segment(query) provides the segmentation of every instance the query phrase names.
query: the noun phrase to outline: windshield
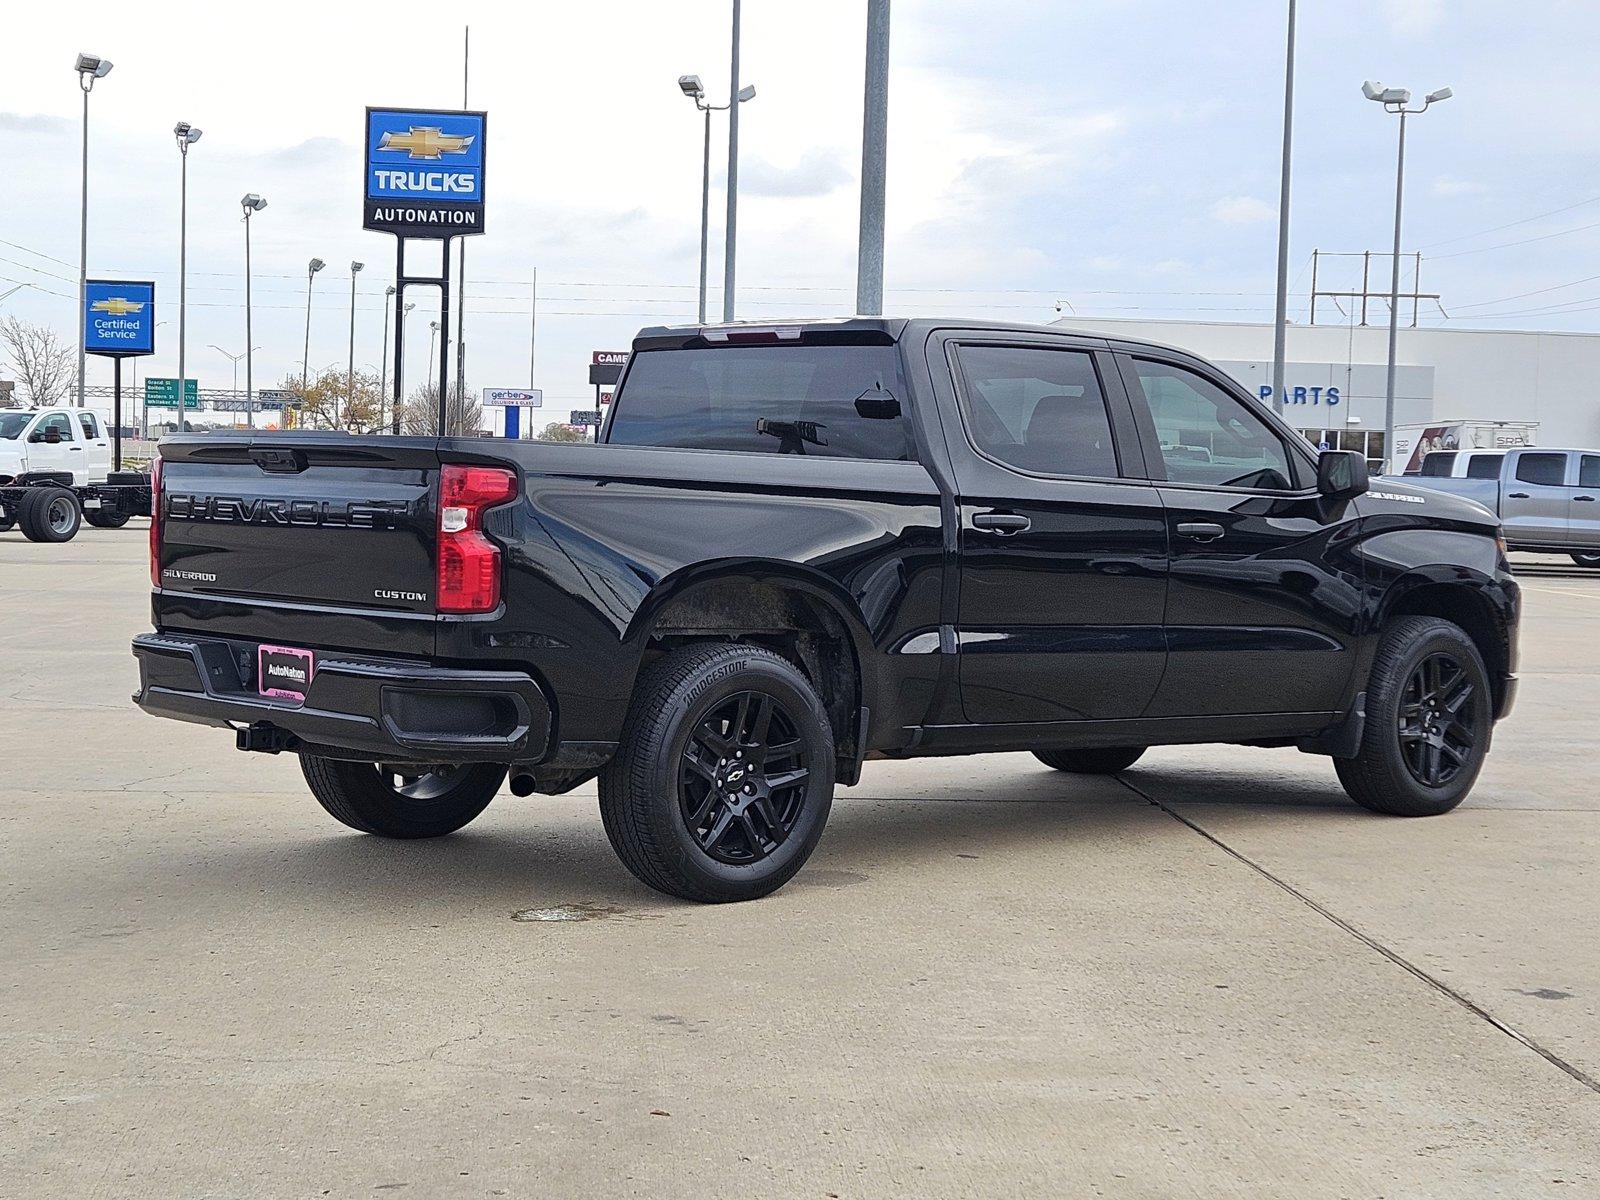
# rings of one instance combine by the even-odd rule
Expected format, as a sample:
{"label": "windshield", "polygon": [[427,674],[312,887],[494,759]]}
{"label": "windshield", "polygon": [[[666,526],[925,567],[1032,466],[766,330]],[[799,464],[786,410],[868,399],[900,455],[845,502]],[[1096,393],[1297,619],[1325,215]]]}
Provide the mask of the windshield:
{"label": "windshield", "polygon": [[16,440],[32,419],[33,414],[25,412],[0,413],[0,439]]}

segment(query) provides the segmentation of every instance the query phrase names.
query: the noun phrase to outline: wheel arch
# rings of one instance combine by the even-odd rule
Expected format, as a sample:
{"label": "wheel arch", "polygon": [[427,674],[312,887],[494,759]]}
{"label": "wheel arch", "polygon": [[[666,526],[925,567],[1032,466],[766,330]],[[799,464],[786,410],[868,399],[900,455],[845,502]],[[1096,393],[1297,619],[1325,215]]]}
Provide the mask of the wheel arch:
{"label": "wheel arch", "polygon": [[1489,674],[1498,710],[1509,675],[1515,670],[1510,629],[1515,617],[1514,606],[1508,612],[1503,590],[1497,581],[1457,567],[1441,567],[1416,570],[1393,583],[1385,594],[1378,615],[1378,630],[1404,616],[1428,616],[1447,620],[1461,627],[1476,646]]}
{"label": "wheel arch", "polygon": [[872,708],[875,683],[870,674],[871,639],[858,607],[836,582],[824,575],[793,564],[770,560],[734,559],[695,564],[660,581],[634,615],[626,640],[636,651],[641,670],[654,656],[680,645],[698,641],[742,641],[772,649],[795,662],[821,694],[834,733],[840,783],[854,783],[865,748],[863,714]]}

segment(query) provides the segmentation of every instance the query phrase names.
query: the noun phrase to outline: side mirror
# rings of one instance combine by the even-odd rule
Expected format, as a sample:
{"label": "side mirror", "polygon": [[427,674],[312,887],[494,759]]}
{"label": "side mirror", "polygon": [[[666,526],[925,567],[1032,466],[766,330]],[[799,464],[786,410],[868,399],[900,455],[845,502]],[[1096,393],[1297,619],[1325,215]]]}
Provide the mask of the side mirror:
{"label": "side mirror", "polygon": [[898,418],[901,414],[900,402],[894,395],[876,385],[863,393],[853,402],[860,418],[872,420],[888,420]]}
{"label": "side mirror", "polygon": [[1317,469],[1317,490],[1323,496],[1331,500],[1348,500],[1367,492],[1369,484],[1368,466],[1363,455],[1355,451],[1340,451],[1328,450],[1319,455]]}
{"label": "side mirror", "polygon": [[58,444],[62,441],[59,429],[53,427],[35,431],[29,438],[29,442],[52,444]]}

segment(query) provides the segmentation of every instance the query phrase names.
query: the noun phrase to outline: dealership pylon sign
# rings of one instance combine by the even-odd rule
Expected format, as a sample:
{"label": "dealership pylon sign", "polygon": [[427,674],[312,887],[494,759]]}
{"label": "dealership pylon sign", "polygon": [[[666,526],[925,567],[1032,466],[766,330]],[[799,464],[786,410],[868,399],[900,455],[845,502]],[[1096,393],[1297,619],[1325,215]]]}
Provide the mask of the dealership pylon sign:
{"label": "dealership pylon sign", "polygon": [[[438,430],[448,436],[450,292],[451,238],[484,233],[486,137],[486,112],[368,106],[366,110],[363,197],[363,228],[396,236],[396,282],[393,299],[396,330],[393,381],[394,433],[399,434],[403,382],[405,294],[408,285],[440,287],[439,330]],[[405,243],[421,239],[441,241],[442,263],[438,276],[407,275]]]}
{"label": "dealership pylon sign", "polygon": [[367,107],[363,227],[407,238],[448,238],[484,233],[485,142],[487,114],[483,112]]}

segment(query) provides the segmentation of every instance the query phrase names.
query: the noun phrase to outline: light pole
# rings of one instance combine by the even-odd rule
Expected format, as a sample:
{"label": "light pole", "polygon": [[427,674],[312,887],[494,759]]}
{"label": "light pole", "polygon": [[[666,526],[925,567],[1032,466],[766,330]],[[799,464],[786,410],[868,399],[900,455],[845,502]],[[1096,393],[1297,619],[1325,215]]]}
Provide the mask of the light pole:
{"label": "light pole", "polygon": [[175,123],[173,131],[180,154],[181,163],[180,208],[180,258],[179,375],[180,413],[186,394],[186,223],[187,183],[187,156],[190,145],[201,139],[202,131],[183,121]]}
{"label": "light pole", "polygon": [[430,321],[430,349],[429,368],[425,379],[431,380],[433,375],[433,366],[436,341],[440,326],[439,321]]}
{"label": "light pole", "polygon": [[1428,94],[1419,108],[1408,109],[1412,93],[1406,88],[1387,88],[1375,81],[1367,81],[1361,86],[1365,97],[1384,106],[1385,111],[1398,115],[1399,123],[1389,323],[1383,454],[1384,472],[1387,473],[1394,450],[1394,419],[1399,301],[1402,216],[1406,121],[1409,116],[1422,113],[1435,103],[1444,101],[1454,94],[1450,87],[1442,87]]}
{"label": "light pole", "polygon": [[869,0],[867,8],[866,53],[859,232],[858,237],[858,290],[856,312],[881,316],[883,301],[887,137],[888,131],[888,82],[890,18],[890,0]]}
{"label": "light pole", "polygon": [[383,409],[387,392],[387,369],[389,338],[389,316],[390,304],[397,290],[393,284],[385,289],[382,350],[380,354],[380,375],[378,431],[382,430],[384,424],[383,417]]}
{"label": "light pole", "polygon": [[1274,353],[1272,372],[1272,396],[1274,412],[1283,414],[1286,349],[1289,246],[1289,214],[1291,179],[1291,158],[1296,22],[1296,0],[1289,0],[1288,7],[1280,193],[1275,312]]}
{"label": "light pole", "polygon": [[308,262],[308,281],[304,349],[304,356],[302,362],[302,403],[309,398],[308,378],[309,374],[309,338],[311,318],[312,284],[315,274],[325,267],[325,262],[319,258],[313,257]]}
{"label": "light pole", "polygon": [[246,370],[247,414],[249,424],[253,429],[254,405],[253,380],[252,372],[254,347],[252,331],[250,219],[253,213],[258,212],[267,206],[267,201],[258,194],[251,193],[244,196],[241,201],[245,231],[245,259]]}
{"label": "light pole", "polygon": [[[701,325],[706,323],[708,267],[709,189],[710,176],[709,169],[711,134],[710,114],[714,111],[726,111],[731,105],[716,106],[705,103],[705,88],[697,75],[685,75],[678,78],[678,84],[683,93],[694,101],[698,110],[704,114],[704,126],[699,290],[698,299],[698,320]],[[747,85],[738,92],[738,100],[742,103],[753,99],[756,94],[755,85]]]}
{"label": "light pole", "polygon": [[111,61],[86,53],[80,53],[76,60],[76,68],[83,97],[81,173],[80,257],[80,271],[78,305],[79,347],[77,381],[77,407],[84,407],[85,399],[86,346],[84,336],[84,321],[86,302],[87,215],[88,205],[88,159],[89,95],[96,80],[105,77],[113,68]]}
{"label": "light pole", "polygon": [[[723,307],[723,321],[733,322],[735,307],[737,188],[739,104],[731,104],[730,111],[725,234],[725,261]],[[732,0],[731,56],[729,95],[737,97],[741,91],[739,61],[741,0]]]}
{"label": "light pole", "polygon": [[[350,265],[351,275],[349,334],[349,355],[347,367],[347,393],[345,403],[345,414],[347,418],[353,405],[354,395],[353,385],[355,309],[356,303],[356,277],[365,265],[361,261],[352,261]],[[335,426],[340,423],[336,419]]]}
{"label": "light pole", "polygon": [[237,387],[238,365],[241,360],[246,357],[246,353],[234,354],[215,344],[209,344],[207,347],[215,350],[231,361],[233,372],[232,392],[234,400],[237,400]]}

